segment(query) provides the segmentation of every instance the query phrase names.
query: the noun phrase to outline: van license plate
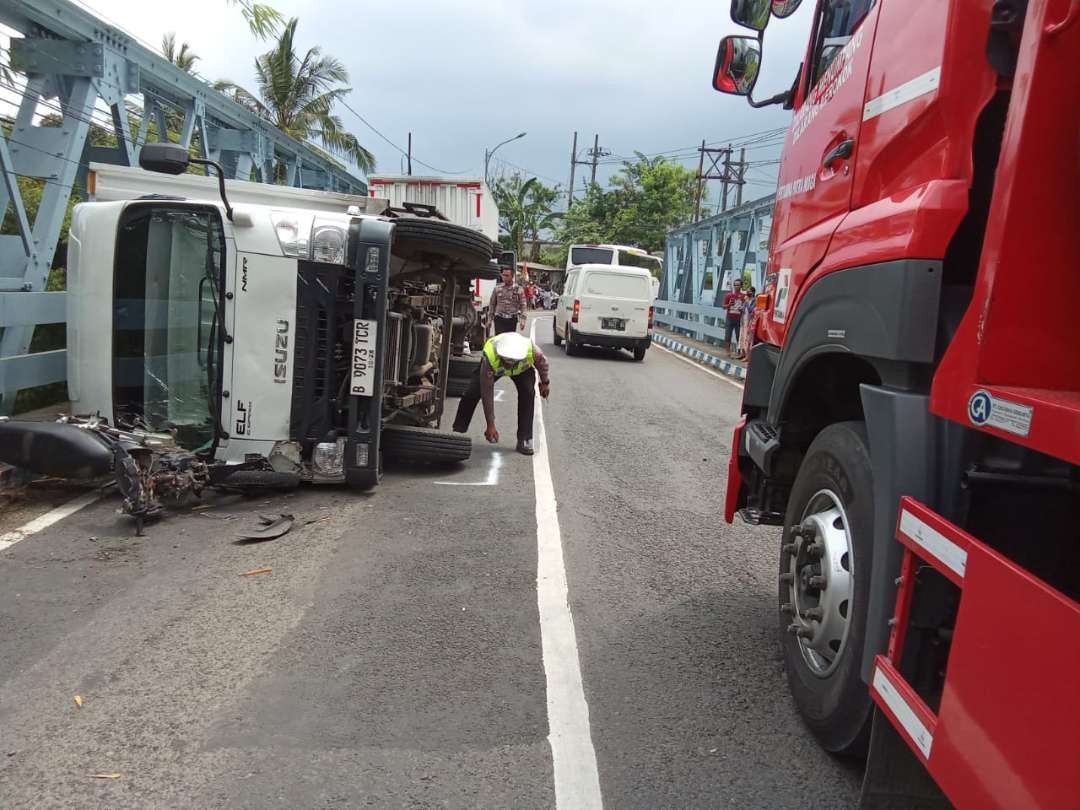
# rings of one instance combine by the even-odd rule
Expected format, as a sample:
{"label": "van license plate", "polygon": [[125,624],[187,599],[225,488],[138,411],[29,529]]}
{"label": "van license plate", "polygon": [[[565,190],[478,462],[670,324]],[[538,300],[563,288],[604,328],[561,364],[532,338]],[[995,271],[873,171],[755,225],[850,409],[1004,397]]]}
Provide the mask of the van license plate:
{"label": "van license plate", "polygon": [[370,396],[375,395],[377,339],[378,326],[376,320],[355,319],[352,355],[350,394],[358,396]]}
{"label": "van license plate", "polygon": [[602,328],[612,330],[621,331],[625,331],[625,320],[617,318],[605,318],[601,320]]}

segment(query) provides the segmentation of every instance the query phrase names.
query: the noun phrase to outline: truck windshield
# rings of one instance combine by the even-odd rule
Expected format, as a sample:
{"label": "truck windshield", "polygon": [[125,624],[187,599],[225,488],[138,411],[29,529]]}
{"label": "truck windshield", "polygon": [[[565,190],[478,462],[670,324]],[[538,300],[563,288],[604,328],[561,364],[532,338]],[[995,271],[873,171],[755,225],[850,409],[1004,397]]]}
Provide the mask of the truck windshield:
{"label": "truck windshield", "polygon": [[224,274],[224,243],[220,215],[215,209],[156,205],[131,205],[122,218],[117,241],[114,290],[114,403],[116,423],[123,427],[175,432],[179,445],[191,451],[210,450],[218,438],[222,344],[221,312]]}

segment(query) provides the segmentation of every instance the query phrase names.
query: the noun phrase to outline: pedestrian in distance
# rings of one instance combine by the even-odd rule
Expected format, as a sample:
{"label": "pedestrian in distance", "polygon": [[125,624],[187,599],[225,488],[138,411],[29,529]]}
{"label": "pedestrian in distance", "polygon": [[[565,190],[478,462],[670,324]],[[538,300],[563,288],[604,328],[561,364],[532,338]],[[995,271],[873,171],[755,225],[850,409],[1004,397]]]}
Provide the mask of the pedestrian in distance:
{"label": "pedestrian in distance", "polygon": [[523,329],[526,321],[526,301],[523,289],[514,282],[514,272],[512,268],[506,267],[502,271],[500,284],[496,285],[490,300],[490,308],[494,321],[495,333],[499,334],[516,331],[519,327]]}
{"label": "pedestrian in distance", "polygon": [[742,289],[742,279],[735,279],[732,284],[732,289],[723,297],[722,306],[726,310],[725,329],[725,341],[729,358],[733,355],[733,345],[738,343],[745,299]]}
{"label": "pedestrian in distance", "polygon": [[547,398],[550,390],[549,363],[542,351],[526,336],[512,331],[492,336],[484,345],[480,364],[460,401],[453,426],[454,432],[467,433],[478,402],[482,401],[485,419],[485,438],[491,443],[499,442],[499,433],[496,427],[494,409],[494,384],[499,377],[508,376],[517,388],[518,403],[517,452],[533,456],[533,421],[535,401],[536,379],[539,374],[539,390],[541,397]]}
{"label": "pedestrian in distance", "polygon": [[740,335],[738,343],[738,351],[734,359],[746,360],[753,345],[757,322],[756,299],[756,290],[753,286],[749,286],[746,293],[743,311],[743,315],[740,326]]}

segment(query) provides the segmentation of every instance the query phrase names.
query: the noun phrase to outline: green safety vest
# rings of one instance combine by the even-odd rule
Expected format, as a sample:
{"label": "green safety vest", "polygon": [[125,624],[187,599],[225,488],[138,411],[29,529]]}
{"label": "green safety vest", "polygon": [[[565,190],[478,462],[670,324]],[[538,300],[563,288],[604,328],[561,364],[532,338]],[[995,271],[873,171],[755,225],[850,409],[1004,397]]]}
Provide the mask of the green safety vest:
{"label": "green safety vest", "polygon": [[534,363],[534,353],[531,341],[528,349],[526,358],[515,366],[509,369],[502,365],[495,347],[496,342],[502,335],[497,335],[487,340],[483,348],[483,352],[495,374],[502,373],[512,377],[516,376],[533,367]]}

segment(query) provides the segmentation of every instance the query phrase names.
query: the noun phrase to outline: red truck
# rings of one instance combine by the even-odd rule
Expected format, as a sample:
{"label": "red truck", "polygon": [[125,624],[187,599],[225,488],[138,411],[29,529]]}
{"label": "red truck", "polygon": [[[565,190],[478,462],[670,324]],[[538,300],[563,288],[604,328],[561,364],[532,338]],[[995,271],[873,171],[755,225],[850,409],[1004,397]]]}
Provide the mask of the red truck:
{"label": "red truck", "polygon": [[781,526],[778,609],[788,680],[799,712],[826,750],[868,757],[861,807],[1080,808],[1080,157],[1080,0],[816,0],[805,58],[790,89],[763,101],[753,99],[767,25],[794,12],[801,0],[732,0],[732,18],[757,34],[722,39],[713,78],[716,90],[793,109],[780,170],[759,323],[729,465],[726,519]]}

